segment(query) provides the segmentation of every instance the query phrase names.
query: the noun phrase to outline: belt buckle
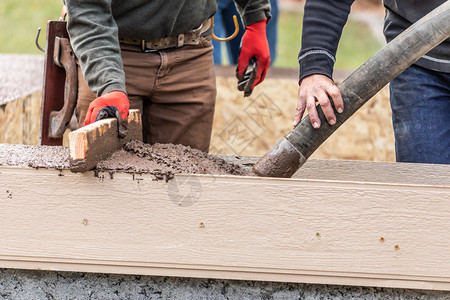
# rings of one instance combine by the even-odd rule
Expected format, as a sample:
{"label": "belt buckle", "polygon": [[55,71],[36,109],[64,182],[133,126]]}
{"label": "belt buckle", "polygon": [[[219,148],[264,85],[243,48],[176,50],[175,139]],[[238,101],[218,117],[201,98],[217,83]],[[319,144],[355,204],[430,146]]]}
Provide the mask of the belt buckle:
{"label": "belt buckle", "polygon": [[185,43],[185,35],[183,32],[182,34],[178,34],[177,38],[177,42],[175,43],[177,43],[176,47],[179,48],[179,47],[183,47]]}
{"label": "belt buckle", "polygon": [[158,50],[154,49],[151,49],[146,47],[146,40],[141,40],[141,51],[145,53],[157,52],[156,51]]}

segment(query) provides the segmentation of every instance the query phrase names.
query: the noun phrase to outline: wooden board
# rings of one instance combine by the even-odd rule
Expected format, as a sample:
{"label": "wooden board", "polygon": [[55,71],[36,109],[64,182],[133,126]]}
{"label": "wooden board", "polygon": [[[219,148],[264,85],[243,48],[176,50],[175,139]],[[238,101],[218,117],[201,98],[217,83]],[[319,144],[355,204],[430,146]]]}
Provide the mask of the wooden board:
{"label": "wooden board", "polygon": [[42,97],[42,93],[38,91],[30,94],[30,95],[16,99],[5,104],[0,111],[0,143],[14,144],[37,145],[39,142],[39,136],[40,126],[39,122]]}
{"label": "wooden board", "polygon": [[[296,282],[445,290],[450,290],[450,182],[436,178],[449,179],[450,166],[439,166],[429,182],[426,176],[422,182],[366,182],[348,177],[343,181],[326,178],[320,179],[279,179],[227,176],[193,175],[178,175],[168,182],[157,180],[151,175],[99,173],[97,178],[92,172],[74,174],[68,171],[7,167],[0,167],[0,204],[2,216],[0,220],[0,267],[95,272]],[[423,166],[417,164],[410,167],[411,178],[417,178]],[[333,169],[333,162],[320,165],[320,160],[315,167]],[[358,168],[357,162],[349,162],[348,168]],[[345,164],[339,161],[339,168],[345,170]],[[361,161],[360,170],[368,167]],[[393,170],[397,164],[386,164]],[[374,168],[380,170],[376,163],[371,163]]]}
{"label": "wooden board", "polygon": [[[387,162],[352,161],[346,160],[333,160],[309,159],[293,176],[293,178],[324,180],[336,181],[363,182],[394,184],[433,185],[450,185],[450,169],[448,165],[434,164],[399,163]],[[258,161],[260,157],[251,156],[217,155],[221,158],[230,163],[237,164],[250,171],[253,165]]]}
{"label": "wooden board", "polygon": [[124,143],[131,140],[138,140],[142,141],[142,122],[140,110],[130,110],[128,118],[128,132],[125,138],[122,139],[118,137],[117,119],[111,118],[98,121],[78,129],[68,134],[71,170],[78,172],[84,172],[93,169],[97,162],[108,158],[114,152],[121,148]]}

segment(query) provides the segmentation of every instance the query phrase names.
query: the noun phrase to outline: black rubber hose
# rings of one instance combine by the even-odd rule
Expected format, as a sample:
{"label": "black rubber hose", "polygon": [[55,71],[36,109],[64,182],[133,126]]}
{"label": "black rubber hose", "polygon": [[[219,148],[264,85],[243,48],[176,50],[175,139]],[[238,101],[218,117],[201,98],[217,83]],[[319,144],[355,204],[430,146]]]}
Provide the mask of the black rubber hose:
{"label": "black rubber hose", "polygon": [[340,114],[336,113],[336,124],[332,126],[328,124],[319,104],[317,108],[322,125],[318,130],[312,127],[309,116],[303,118],[299,124],[280,140],[255,164],[253,170],[258,176],[273,177],[291,177],[306,161],[317,148],[351,116],[380,90],[398,75],[428,52],[450,36],[450,1],[447,1],[419,20],[393,40],[355,71],[338,86],[344,102],[344,112]]}

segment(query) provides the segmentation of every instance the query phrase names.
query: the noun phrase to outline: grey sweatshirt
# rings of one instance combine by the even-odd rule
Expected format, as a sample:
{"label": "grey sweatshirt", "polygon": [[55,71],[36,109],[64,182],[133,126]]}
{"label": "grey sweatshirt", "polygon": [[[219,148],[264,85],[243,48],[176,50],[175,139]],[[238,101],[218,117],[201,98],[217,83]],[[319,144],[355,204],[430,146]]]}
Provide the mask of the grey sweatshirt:
{"label": "grey sweatshirt", "polygon": [[[65,0],[68,12],[68,30],[72,46],[81,66],[85,78],[90,88],[99,95],[114,91],[126,91],[125,84],[125,77],[118,38],[119,35],[137,39],[152,40],[172,36],[198,28],[202,23],[213,15],[217,9],[217,0],[128,0],[124,1],[116,0]],[[269,0],[236,0],[237,7],[246,26],[270,17],[270,7]]]}
{"label": "grey sweatshirt", "polygon": [[[321,74],[332,78],[332,73],[335,60],[336,51],[343,27],[346,23],[351,6],[354,0],[307,0],[305,7],[305,11],[303,23],[302,48],[299,54],[300,74],[300,80],[305,77],[312,74]],[[393,39],[415,22],[441,4],[449,0],[384,0],[384,4],[386,11],[384,30],[385,37],[388,42]],[[418,65],[433,70],[446,73],[450,73],[450,39],[447,39],[415,63]]]}

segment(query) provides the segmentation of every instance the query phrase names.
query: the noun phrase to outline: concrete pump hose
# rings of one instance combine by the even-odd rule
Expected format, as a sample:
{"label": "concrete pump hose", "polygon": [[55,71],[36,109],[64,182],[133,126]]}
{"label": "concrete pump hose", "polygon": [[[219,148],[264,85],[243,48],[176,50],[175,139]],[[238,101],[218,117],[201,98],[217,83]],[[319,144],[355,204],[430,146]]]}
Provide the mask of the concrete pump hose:
{"label": "concrete pump hose", "polygon": [[425,54],[445,40],[450,37],[450,0],[441,5],[419,20],[389,43],[354,72],[338,86],[344,102],[344,112],[336,115],[337,119],[335,125],[329,126],[319,104],[317,108],[322,125],[319,129],[313,129],[308,115],[299,124],[273,146],[255,165],[253,170],[257,175],[267,177],[280,177],[289,178],[301,167],[315,150],[354,113],[388,83]]}

